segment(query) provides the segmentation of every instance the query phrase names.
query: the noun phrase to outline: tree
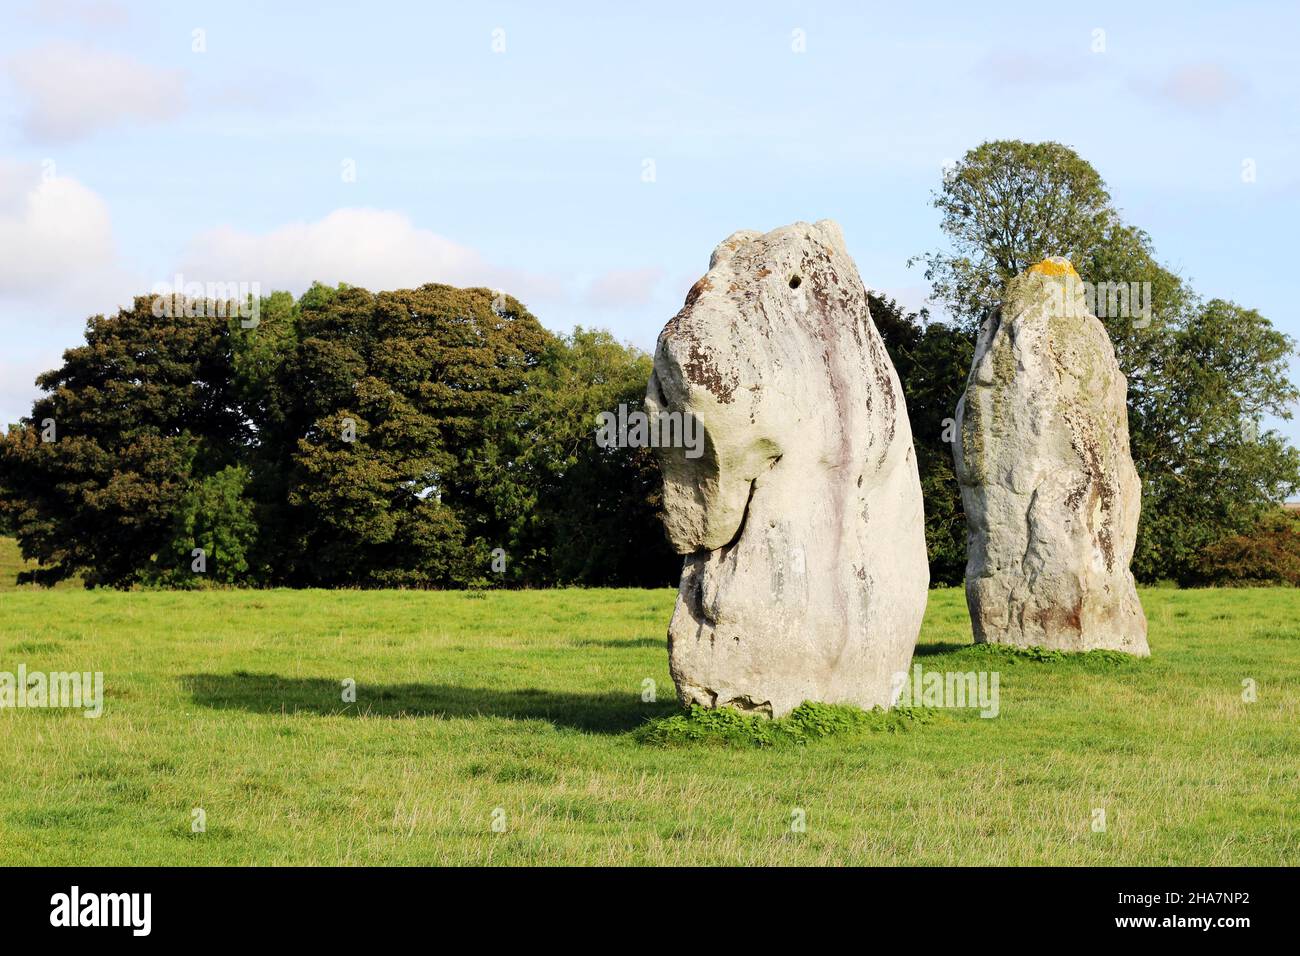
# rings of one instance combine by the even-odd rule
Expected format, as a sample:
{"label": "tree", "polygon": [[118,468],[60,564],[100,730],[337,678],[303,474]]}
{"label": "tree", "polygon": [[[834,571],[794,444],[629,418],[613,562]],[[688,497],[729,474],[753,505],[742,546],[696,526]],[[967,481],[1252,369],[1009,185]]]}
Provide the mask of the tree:
{"label": "tree", "polygon": [[1231,535],[1208,546],[1200,554],[1197,582],[1216,585],[1279,585],[1300,586],[1300,516],[1282,509],[1272,509],[1264,514],[1253,528],[1240,534]]}
{"label": "tree", "polygon": [[39,376],[36,383],[47,393],[35,402],[32,413],[0,439],[0,505],[13,523],[23,556],[43,566],[24,578],[50,584],[80,572],[87,585],[129,586],[149,574],[159,553],[165,554],[172,541],[176,514],[185,496],[198,483],[238,459],[250,438],[234,394],[227,324],[231,309],[213,302],[187,302],[181,310],[160,309],[154,297],[140,297],[113,317],[96,316],[87,321],[86,344],[66,351],[62,367]]}
{"label": "tree", "polygon": [[486,290],[427,285],[418,289],[374,294],[352,286],[308,295],[299,314],[297,348],[282,370],[281,395],[291,396],[283,422],[297,443],[289,455],[290,549],[282,568],[291,583],[366,586],[463,586],[489,580],[492,550],[506,535],[482,479],[480,460],[495,411],[523,388],[550,336],[515,299]]}
{"label": "tree", "polygon": [[953,468],[952,443],[955,439],[954,417],[973,355],[973,341],[958,327],[930,320],[927,312],[905,313],[894,299],[868,293],[869,310],[884,341],[902,385],[916,453],[925,512],[926,536],[932,584],[959,584],[963,579],[966,561],[966,526],[959,488]]}
{"label": "tree", "polygon": [[252,438],[243,455],[248,475],[242,494],[251,501],[257,534],[246,555],[250,578],[264,582],[286,579],[282,571],[293,564],[294,552],[287,505],[293,451],[297,438],[287,417],[295,400],[286,390],[286,377],[281,374],[298,349],[298,322],[302,307],[330,297],[335,291],[317,284],[296,302],[290,292],[275,292],[261,300],[257,325],[249,329],[233,320],[228,329],[232,344],[233,388]]}
{"label": "tree", "polygon": [[1165,335],[1150,378],[1138,392],[1141,426],[1134,443],[1141,449],[1139,472],[1143,477],[1143,516],[1133,568],[1142,579],[1170,578],[1189,584],[1205,578],[1202,551],[1220,539],[1248,532],[1264,514],[1300,487],[1300,454],[1274,431],[1260,431],[1265,413],[1287,418],[1300,393],[1287,377],[1287,361],[1296,344],[1257,312],[1217,299],[1196,306],[1185,322]]}
{"label": "tree", "polygon": [[[179,587],[196,587],[209,582],[225,584],[247,583],[250,570],[249,558],[258,534],[253,502],[246,494],[250,474],[244,466],[227,466],[220,471],[194,482],[179,502],[175,518],[175,530],[170,545],[158,554],[147,580],[151,584]],[[202,549],[203,571],[195,572],[193,560],[195,549]]]}
{"label": "tree", "polygon": [[1116,224],[1117,218],[1100,175],[1071,149],[1056,143],[1028,143],[1012,140],[986,142],[967,153],[946,175],[941,190],[935,195],[934,204],[941,214],[941,228],[953,247],[921,256],[936,300],[945,304],[954,317],[977,329],[980,318],[999,305],[1006,282],[1051,254],[1066,256],[1078,267]]}
{"label": "tree", "polygon": [[673,552],[661,525],[661,478],[655,453],[649,448],[601,448],[596,441],[597,415],[626,406],[629,413],[641,411],[653,361],[647,354],[618,342],[609,332],[578,328],[569,336],[556,337],[548,345],[537,368],[530,375],[529,387],[501,409],[489,454],[484,460],[483,482],[490,483],[501,520],[509,527],[507,550],[512,557],[507,581],[523,584],[578,584],[590,586],[661,586],[677,583],[682,559]]}

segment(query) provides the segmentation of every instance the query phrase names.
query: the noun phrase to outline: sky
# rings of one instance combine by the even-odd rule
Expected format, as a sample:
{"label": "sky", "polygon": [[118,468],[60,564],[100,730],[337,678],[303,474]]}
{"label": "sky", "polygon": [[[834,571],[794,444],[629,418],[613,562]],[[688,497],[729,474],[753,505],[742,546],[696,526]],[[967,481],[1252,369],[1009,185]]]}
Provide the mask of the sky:
{"label": "sky", "polygon": [[[716,246],[729,233],[831,217],[840,223],[865,283],[916,309],[928,301],[923,273],[907,259],[942,245],[932,199],[946,165],[986,139],[1054,140],[1071,146],[1100,171],[1125,219],[1150,233],[1159,259],[1189,280],[1200,296],[1227,298],[1257,310],[1300,340],[1294,265],[1288,267],[1300,212],[1300,74],[1293,45],[1300,34],[1300,3],[1037,4],[897,3],[540,4],[395,2],[115,2],[111,0],[0,0],[0,424],[29,413],[36,377],[80,341],[85,320],[175,280],[249,283],[301,293],[314,280],[384,289],[439,282],[507,289],[552,330],[599,326],[648,351]],[[1271,423],[1300,446],[1300,421]]]}

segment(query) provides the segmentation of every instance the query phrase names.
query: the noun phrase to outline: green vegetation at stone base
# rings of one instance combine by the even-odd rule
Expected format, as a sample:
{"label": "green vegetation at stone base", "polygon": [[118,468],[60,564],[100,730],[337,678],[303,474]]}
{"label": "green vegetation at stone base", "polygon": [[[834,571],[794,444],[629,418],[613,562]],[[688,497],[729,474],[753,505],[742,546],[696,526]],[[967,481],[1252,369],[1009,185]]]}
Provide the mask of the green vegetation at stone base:
{"label": "green vegetation at stone base", "polygon": [[[863,709],[852,706],[806,701],[786,716],[774,719],[729,708],[711,709],[693,705],[687,713],[651,719],[635,731],[635,737],[645,745],[664,746],[711,745],[737,747],[766,747],[801,746],[829,737],[850,737],[861,734],[906,732],[936,721],[955,719],[950,712],[923,706]],[[970,661],[972,668],[985,670],[1028,663],[1107,669],[1143,666],[1147,659],[1112,650],[1072,652],[1046,648],[983,644],[979,645],[941,645],[923,648],[918,663],[925,660],[925,655],[943,652],[946,667],[957,668]]]}
{"label": "green vegetation at stone base", "polygon": [[1100,649],[1083,652],[1074,652],[1035,646],[1030,647],[990,644],[967,645],[949,656],[948,661],[969,660],[980,661],[987,666],[991,658],[1000,666],[1025,662],[1061,664],[1066,663],[1089,667],[1141,666],[1147,659],[1115,650]]}
{"label": "green vegetation at stone base", "polygon": [[877,708],[868,711],[852,706],[805,702],[784,717],[773,719],[728,708],[710,709],[694,706],[686,713],[651,720],[635,732],[640,742],[660,746],[704,744],[763,747],[801,745],[827,737],[849,735],[866,732],[902,732],[933,719],[934,712],[923,708],[897,708],[887,711]]}

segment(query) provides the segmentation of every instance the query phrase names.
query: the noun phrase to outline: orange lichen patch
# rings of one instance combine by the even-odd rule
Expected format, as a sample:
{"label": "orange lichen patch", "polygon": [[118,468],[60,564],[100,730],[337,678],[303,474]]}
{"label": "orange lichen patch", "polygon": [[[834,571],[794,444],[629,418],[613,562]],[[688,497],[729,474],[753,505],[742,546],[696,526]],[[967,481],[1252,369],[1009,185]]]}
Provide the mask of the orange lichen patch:
{"label": "orange lichen patch", "polygon": [[1051,259],[1047,259],[1031,267],[1028,271],[1039,273],[1050,276],[1059,276],[1072,275],[1077,277],[1077,273],[1071,264],[1067,261],[1055,261]]}
{"label": "orange lichen patch", "polygon": [[685,302],[684,307],[690,307],[703,293],[712,289],[711,283],[707,275],[700,278],[689,290]]}

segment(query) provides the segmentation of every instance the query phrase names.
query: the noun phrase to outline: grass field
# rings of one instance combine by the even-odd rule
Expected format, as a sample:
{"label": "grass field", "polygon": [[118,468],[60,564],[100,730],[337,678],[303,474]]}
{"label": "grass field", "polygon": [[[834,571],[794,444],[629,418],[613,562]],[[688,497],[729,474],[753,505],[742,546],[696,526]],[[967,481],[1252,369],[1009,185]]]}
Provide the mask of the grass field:
{"label": "grass field", "polygon": [[[105,674],[105,715],[95,720],[67,710],[0,710],[0,864],[1296,864],[1300,855],[1300,592],[1284,590],[1144,591],[1154,657],[1129,663],[1083,658],[1044,663],[971,647],[961,592],[933,591],[917,658],[927,670],[998,669],[1002,704],[995,720],[956,710],[927,711],[928,720],[873,724],[801,746],[654,745],[636,731],[646,720],[676,713],[663,639],[674,596],[670,591],[606,590],[510,593],[320,592],[120,593],[21,589],[0,592],[0,670],[99,670]],[[342,703],[342,681],[357,681],[357,704]],[[195,807],[206,813],[206,833],[190,831]],[[658,702],[641,702],[646,679],[657,682]],[[1243,702],[1242,681],[1256,681],[1258,701]],[[1097,808],[1106,810],[1105,832],[1092,829]],[[807,830],[791,830],[797,809]]]}

